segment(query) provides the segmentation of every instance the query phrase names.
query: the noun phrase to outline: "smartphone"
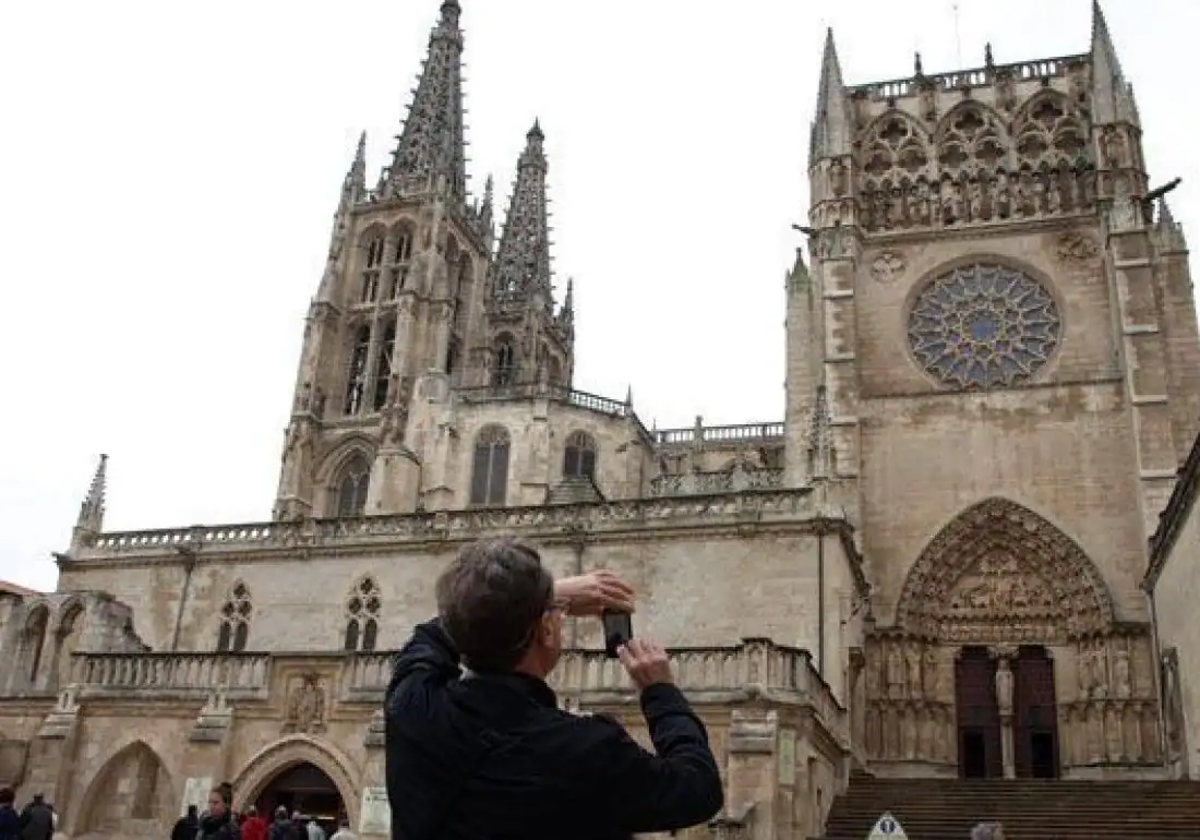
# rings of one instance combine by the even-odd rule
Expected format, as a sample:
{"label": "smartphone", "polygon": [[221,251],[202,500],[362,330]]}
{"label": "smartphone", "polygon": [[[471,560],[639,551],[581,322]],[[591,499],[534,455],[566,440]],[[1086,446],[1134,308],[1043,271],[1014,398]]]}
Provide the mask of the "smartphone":
{"label": "smartphone", "polygon": [[630,641],[633,637],[631,613],[605,611],[601,614],[605,638],[605,647],[607,658],[618,658],[618,648]]}

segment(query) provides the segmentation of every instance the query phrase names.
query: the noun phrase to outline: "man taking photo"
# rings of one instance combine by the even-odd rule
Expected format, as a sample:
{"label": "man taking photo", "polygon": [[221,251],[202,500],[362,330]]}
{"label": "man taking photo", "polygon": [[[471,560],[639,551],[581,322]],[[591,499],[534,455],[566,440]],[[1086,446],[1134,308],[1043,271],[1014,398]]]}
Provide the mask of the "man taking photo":
{"label": "man taking photo", "polygon": [[393,840],[548,839],[597,840],[685,828],[712,819],[723,806],[721,782],[704,726],[674,684],[666,652],[650,640],[634,639],[620,649],[620,661],[640,691],[640,702],[657,755],[640,748],[613,717],[580,717],[561,711],[546,680],[561,656],[563,615],[598,616],[605,610],[632,612],[635,603],[633,589],[610,572],[599,572],[555,581],[534,549],[510,538],[482,541],[465,547],[437,581],[438,619],[420,625],[397,656],[385,701],[387,786],[391,807]]}

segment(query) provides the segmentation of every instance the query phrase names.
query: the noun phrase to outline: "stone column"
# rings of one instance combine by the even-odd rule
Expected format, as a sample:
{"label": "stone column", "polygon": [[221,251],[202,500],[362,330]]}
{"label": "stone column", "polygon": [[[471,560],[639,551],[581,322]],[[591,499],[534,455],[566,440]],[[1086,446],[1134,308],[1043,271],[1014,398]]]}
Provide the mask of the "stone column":
{"label": "stone column", "polygon": [[995,687],[1001,725],[1001,740],[1004,779],[1015,779],[1015,756],[1013,722],[1014,700],[1014,682],[1011,664],[1016,655],[1016,650],[1006,647],[992,649],[992,655],[997,659],[997,670],[995,678]]}

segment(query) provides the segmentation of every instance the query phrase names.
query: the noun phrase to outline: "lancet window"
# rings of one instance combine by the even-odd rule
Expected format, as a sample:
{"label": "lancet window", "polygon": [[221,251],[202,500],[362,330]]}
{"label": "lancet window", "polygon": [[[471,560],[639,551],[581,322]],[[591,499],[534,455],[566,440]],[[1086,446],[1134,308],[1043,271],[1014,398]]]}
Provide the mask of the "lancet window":
{"label": "lancet window", "polygon": [[345,415],[356,415],[363,409],[367,386],[368,368],[371,340],[371,327],[363,324],[355,333],[349,359],[347,389],[344,407]]}
{"label": "lancet window", "polygon": [[594,478],[596,465],[596,444],[594,438],[585,432],[575,431],[567,439],[564,454],[564,460],[563,473],[565,478],[581,478],[585,477]]}
{"label": "lancet window", "polygon": [[373,302],[378,298],[381,272],[385,254],[386,240],[382,234],[375,234],[366,241],[365,248],[365,257],[360,298],[360,302],[365,303]]}
{"label": "lancet window", "polygon": [[396,321],[389,321],[383,329],[382,341],[380,341],[375,371],[375,383],[373,403],[374,411],[380,411],[387,405],[392,369],[392,362],[396,341]]}
{"label": "lancet window", "polygon": [[222,607],[220,624],[218,633],[217,652],[241,652],[246,650],[249,628],[253,613],[253,608],[250,590],[244,582],[238,581],[231,588]]}
{"label": "lancet window", "polygon": [[346,624],[344,638],[344,650],[352,652],[370,652],[376,650],[381,603],[381,591],[377,583],[372,577],[368,576],[357,583],[348,596],[346,604]]}
{"label": "lancet window", "polygon": [[406,288],[410,268],[409,263],[412,257],[414,237],[413,229],[405,222],[393,230],[392,264],[389,270],[390,274],[390,297],[394,299]]}
{"label": "lancet window", "polygon": [[370,479],[370,466],[366,458],[360,454],[356,454],[341,470],[335,483],[336,493],[336,515],[340,518],[353,518],[362,516],[365,508]]}
{"label": "lancet window", "polygon": [[470,499],[470,504],[476,506],[505,506],[506,499],[511,442],[510,435],[506,429],[497,425],[484,427],[476,441],[474,451]]}
{"label": "lancet window", "polygon": [[516,364],[515,349],[511,339],[506,337],[501,339],[496,343],[494,361],[495,365],[493,379],[496,386],[503,387],[515,384],[516,374]]}

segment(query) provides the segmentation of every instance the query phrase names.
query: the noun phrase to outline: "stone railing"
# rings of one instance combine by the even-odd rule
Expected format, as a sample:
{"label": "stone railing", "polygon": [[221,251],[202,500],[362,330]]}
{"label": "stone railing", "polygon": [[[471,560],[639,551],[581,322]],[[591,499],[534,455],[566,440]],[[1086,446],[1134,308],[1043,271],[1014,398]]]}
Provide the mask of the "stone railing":
{"label": "stone railing", "polygon": [[[997,75],[1006,73],[1016,82],[1038,79],[1045,79],[1063,76],[1071,64],[1089,59],[1087,55],[1076,55],[1015,63],[937,74],[926,75],[923,81],[939,90],[950,91],[965,87],[976,88],[990,86]],[[916,78],[907,78],[866,84],[850,87],[851,93],[875,100],[895,99],[918,95],[920,89]]]}
{"label": "stone railing", "polygon": [[267,653],[238,654],[174,653],[107,654],[84,653],[73,655],[71,682],[80,686],[84,696],[145,694],[205,697],[218,689],[224,689],[230,698],[264,695],[268,689],[273,657]]}
{"label": "stone railing", "polygon": [[241,553],[252,551],[343,548],[359,545],[443,543],[447,541],[475,539],[493,533],[515,533],[532,540],[548,541],[583,530],[599,534],[639,530],[660,523],[712,526],[743,524],[748,517],[761,522],[796,522],[816,517],[810,488],[797,488],[736,492],[719,491],[716,495],[611,500],[588,506],[538,506],[446,511],[406,515],[173,529],[155,531],[106,533],[62,560],[66,562],[136,556],[172,558],[193,551]]}
{"label": "stone railing", "polygon": [[698,471],[676,474],[660,475],[650,481],[650,494],[655,497],[673,497],[693,495],[709,495],[750,490],[770,490],[782,487],[784,476],[783,469],[735,470],[702,472]]}
{"label": "stone railing", "polygon": [[[766,640],[746,640],[734,647],[678,648],[669,652],[676,683],[695,704],[734,703],[755,699],[807,707],[839,742],[849,744],[849,717],[815,669],[807,651],[776,645]],[[561,696],[578,701],[583,708],[636,703],[636,691],[618,661],[607,657],[603,651],[566,650],[550,682]],[[354,655],[347,664],[347,675],[342,684],[345,697],[380,703],[391,673],[393,652]]]}
{"label": "stone railing", "polygon": [[782,422],[771,422],[713,426],[704,427],[702,418],[698,417],[695,425],[689,428],[658,430],[652,432],[656,447],[691,446],[702,444],[717,445],[733,445],[747,443],[782,443],[786,425]]}

